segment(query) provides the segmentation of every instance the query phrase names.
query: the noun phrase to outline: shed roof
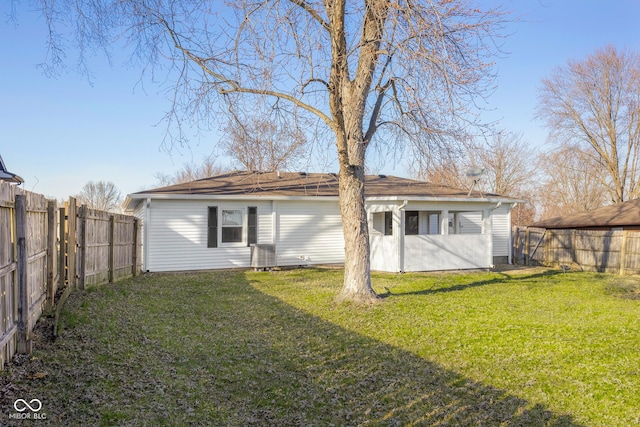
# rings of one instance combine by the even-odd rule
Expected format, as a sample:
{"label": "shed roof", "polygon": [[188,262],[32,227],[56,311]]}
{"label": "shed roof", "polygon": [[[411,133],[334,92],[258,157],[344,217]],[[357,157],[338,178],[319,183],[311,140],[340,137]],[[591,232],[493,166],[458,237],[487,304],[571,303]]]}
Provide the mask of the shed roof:
{"label": "shed roof", "polygon": [[[258,172],[236,171],[204,179],[134,193],[128,196],[135,199],[144,197],[182,195],[237,196],[338,196],[338,175],[329,173],[279,172]],[[367,175],[365,183],[365,197],[383,197],[387,196],[406,197],[410,196],[459,198],[461,199],[502,197],[495,194],[482,193],[475,191],[471,194],[467,190],[432,184],[422,181],[383,175]]]}
{"label": "shed roof", "polygon": [[608,228],[615,227],[636,226],[640,225],[640,199],[637,199],[629,201],[615,204],[569,216],[556,217],[537,222],[530,226],[534,227],[553,229],[590,228]]}

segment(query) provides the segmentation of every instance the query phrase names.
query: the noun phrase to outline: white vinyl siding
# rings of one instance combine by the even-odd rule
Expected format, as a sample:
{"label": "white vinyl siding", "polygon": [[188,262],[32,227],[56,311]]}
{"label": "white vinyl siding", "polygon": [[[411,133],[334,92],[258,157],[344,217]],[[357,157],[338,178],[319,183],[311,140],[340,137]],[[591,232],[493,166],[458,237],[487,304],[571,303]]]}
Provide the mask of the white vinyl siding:
{"label": "white vinyl siding", "polygon": [[491,236],[479,234],[458,234],[456,235],[411,235],[405,237],[404,258],[404,266],[403,271],[409,272],[414,271],[426,271],[489,268],[491,264],[491,260],[487,253],[487,249],[490,245]]}
{"label": "white vinyl siding", "polygon": [[[241,201],[228,202],[197,200],[151,200],[148,213],[149,222],[145,225],[148,235],[145,268],[150,271],[171,271],[247,267],[250,263],[250,248],[245,245],[234,245],[226,246],[220,243],[218,248],[207,248],[208,207],[215,205],[220,213],[222,209],[236,209],[243,206],[245,217],[247,206],[254,206],[258,207],[258,243],[271,243],[271,202]],[[269,239],[264,242],[260,240],[268,235]],[[246,226],[242,231],[246,234]]]}
{"label": "white vinyl siding", "polygon": [[[247,221],[243,221],[243,243],[219,244],[217,248],[207,248],[208,210],[215,205],[219,216],[223,210],[241,209],[243,218],[247,217],[248,207],[257,207],[257,244],[274,244],[276,248],[277,265],[285,266],[344,263],[344,241],[341,217],[337,200],[259,200],[251,199],[210,199],[206,200],[162,199],[144,200],[134,214],[143,219],[145,269],[151,271],[176,271],[250,267],[251,248],[247,246]],[[371,236],[371,264],[373,269],[387,271],[422,271],[490,267],[492,257],[507,257],[510,249],[510,203],[493,210],[495,204],[484,203],[415,201],[401,206],[402,201],[368,205]],[[419,231],[417,235],[406,236],[403,216],[405,211],[419,211]],[[385,212],[393,212],[393,235],[384,235],[382,219]],[[456,214],[462,234],[448,235],[448,218],[451,213]]]}
{"label": "white vinyl siding", "polygon": [[[492,266],[493,242],[494,234],[505,235],[509,230],[493,230],[493,223],[490,219],[493,214],[494,203],[480,202],[440,202],[410,201],[400,206],[400,202],[395,206],[370,204],[368,208],[371,217],[388,208],[394,209],[394,220],[404,235],[391,238],[383,238],[380,233],[372,233],[370,237],[371,247],[371,265],[373,270],[390,271],[425,271],[488,268]],[[408,217],[415,223],[417,211],[418,227],[407,227]],[[507,215],[509,207],[505,207]]]}
{"label": "white vinyl siding", "polygon": [[509,257],[511,246],[511,232],[510,215],[511,205],[503,205],[492,212],[493,247],[493,257]]}
{"label": "white vinyl siding", "polygon": [[278,265],[334,264],[344,262],[344,242],[341,217],[337,201],[284,201],[277,203],[277,239],[276,248]]}
{"label": "white vinyl siding", "polygon": [[470,212],[459,212],[455,214],[457,222],[456,234],[483,234],[483,211],[472,211]]}

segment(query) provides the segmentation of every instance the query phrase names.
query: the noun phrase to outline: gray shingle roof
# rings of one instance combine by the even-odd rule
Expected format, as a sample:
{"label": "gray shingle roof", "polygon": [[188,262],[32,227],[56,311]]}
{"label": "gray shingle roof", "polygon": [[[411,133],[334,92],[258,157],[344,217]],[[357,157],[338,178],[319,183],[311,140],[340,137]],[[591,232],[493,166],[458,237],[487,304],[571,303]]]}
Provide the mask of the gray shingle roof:
{"label": "gray shingle roof", "polygon": [[[255,172],[237,171],[219,175],[209,178],[133,193],[130,197],[145,195],[222,195],[281,196],[338,196],[338,175],[325,173],[269,172]],[[378,175],[367,175],[365,186],[365,195],[371,197],[395,196],[400,197],[408,196],[437,197],[468,198],[468,190],[436,185],[425,182],[392,176]],[[497,195],[477,192],[472,192],[471,198],[502,197]]]}

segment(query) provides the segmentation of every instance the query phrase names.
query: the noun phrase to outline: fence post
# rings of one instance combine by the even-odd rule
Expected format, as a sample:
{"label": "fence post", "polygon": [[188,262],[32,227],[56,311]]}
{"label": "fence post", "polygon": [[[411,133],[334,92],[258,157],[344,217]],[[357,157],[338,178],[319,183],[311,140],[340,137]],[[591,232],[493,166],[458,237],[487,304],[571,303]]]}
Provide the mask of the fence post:
{"label": "fence post", "polygon": [[525,231],[524,254],[524,266],[529,265],[529,261],[530,243],[530,231],[528,227],[527,227]]}
{"label": "fence post", "polygon": [[80,264],[79,268],[78,287],[80,290],[84,290],[86,287],[85,278],[86,280],[86,266],[87,244],[87,213],[88,209],[86,204],[82,204],[80,211],[80,228],[79,226],[80,235],[78,243],[78,251],[80,255],[80,259],[79,260]]}
{"label": "fence post", "polygon": [[77,250],[77,208],[76,199],[72,197],[69,198],[67,217],[67,233],[68,237],[67,242],[67,252],[68,284],[75,289],[77,285],[76,258]]}
{"label": "fence post", "polygon": [[16,269],[18,288],[18,320],[17,343],[17,352],[27,354],[31,353],[32,345],[30,334],[29,315],[29,305],[28,276],[27,272],[28,266],[28,258],[26,237],[27,233],[27,224],[26,197],[23,195],[15,195],[15,202],[16,230],[17,252],[17,262]]}
{"label": "fence post", "polygon": [[114,283],[115,271],[114,273],[115,265],[115,216],[110,214],[109,219],[109,251],[108,274],[108,280],[110,283]]}
{"label": "fence post", "polygon": [[55,297],[56,288],[55,283],[56,280],[55,275],[56,257],[57,253],[56,248],[56,231],[57,227],[56,220],[56,202],[50,199],[47,204],[47,222],[48,220],[47,229],[47,309],[53,308]]}
{"label": "fence post", "polygon": [[545,229],[545,233],[543,235],[540,240],[544,245],[543,260],[543,265],[549,266],[552,265],[552,260],[556,258],[554,251],[555,248],[551,248],[551,244],[554,233],[547,233],[548,230]]}
{"label": "fence post", "polygon": [[621,252],[620,257],[620,269],[619,274],[621,275],[625,275],[626,265],[627,242],[628,238],[628,231],[623,229],[622,234]]}
{"label": "fence post", "polygon": [[66,228],[67,222],[66,215],[66,211],[64,207],[60,207],[59,210],[59,237],[60,241],[59,246],[58,271],[58,287],[63,288],[66,284],[66,260],[67,252],[66,243],[67,245]]}

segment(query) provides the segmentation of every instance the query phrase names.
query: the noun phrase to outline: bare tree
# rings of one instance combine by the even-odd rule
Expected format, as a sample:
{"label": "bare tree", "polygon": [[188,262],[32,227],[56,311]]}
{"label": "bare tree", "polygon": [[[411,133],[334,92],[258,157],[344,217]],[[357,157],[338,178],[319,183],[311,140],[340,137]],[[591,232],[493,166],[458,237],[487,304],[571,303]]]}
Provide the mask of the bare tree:
{"label": "bare tree", "polygon": [[158,172],[154,175],[157,180],[157,186],[166,186],[176,184],[183,183],[215,176],[225,172],[225,168],[217,165],[212,157],[207,157],[200,164],[194,163],[196,162],[185,163],[181,169],[172,174],[168,174],[163,172]]}
{"label": "bare tree", "polygon": [[235,114],[230,118],[225,130],[225,137],[222,144],[226,150],[226,154],[230,156],[244,168],[250,171],[273,171],[294,169],[308,158],[307,139],[303,131],[287,123],[282,123],[278,117],[263,115],[255,115],[251,117],[240,118]]}
{"label": "bare tree", "polygon": [[485,170],[485,174],[483,184],[486,191],[520,199],[524,201],[517,204],[513,210],[511,216],[513,225],[527,225],[534,221],[536,213],[537,191],[538,182],[534,159],[537,158],[537,154],[523,138],[522,134],[505,131],[495,132],[486,145],[471,152],[472,158],[471,163],[479,166]]}
{"label": "bare tree", "polygon": [[487,191],[503,195],[517,196],[526,188],[531,186],[533,182],[534,168],[535,163],[531,161],[536,157],[535,152],[523,138],[521,134],[501,131],[494,134],[485,146],[481,146],[470,152],[471,163],[485,169],[485,179],[484,184]]}
{"label": "bare tree", "polygon": [[473,182],[473,177],[467,176],[467,171],[473,168],[479,168],[483,170],[483,175],[479,182],[479,189],[484,191],[503,195],[516,196],[525,188],[532,186],[535,163],[531,161],[536,155],[534,150],[522,139],[522,135],[504,131],[494,132],[489,140],[483,143],[465,144],[466,149],[454,156],[441,157],[436,161],[432,161],[420,175],[430,182],[460,188],[469,188]]}
{"label": "bare tree", "polygon": [[90,208],[104,211],[120,213],[122,211],[122,207],[121,207],[123,199],[120,191],[113,182],[99,181],[95,182],[91,181],[83,186],[79,194],[75,196],[81,204],[85,204]]}
{"label": "bare tree", "polygon": [[596,165],[606,173],[603,179],[612,202],[619,202],[640,197],[639,175],[640,119],[640,55],[630,51],[619,51],[612,45],[596,51],[581,61],[570,60],[565,67],[558,67],[549,78],[543,80],[538,109],[538,116],[545,120],[550,132],[551,142],[560,146],[569,144],[584,157],[590,160],[584,167]]}
{"label": "bare tree", "polygon": [[546,153],[541,155],[538,163],[541,170],[544,174],[545,179],[538,193],[542,210],[541,218],[546,218],[571,214],[593,209],[603,206],[607,203],[609,193],[606,184],[603,180],[603,170],[598,164],[594,164],[594,158],[583,151],[578,147],[566,144]]}
{"label": "bare tree", "polygon": [[224,3],[199,0],[149,0],[142,2],[124,2],[117,0],[61,0],[54,2],[40,0],[41,5],[50,25],[49,35],[60,34],[54,26],[67,24],[78,32],[74,38],[83,46],[109,50],[113,39],[125,33],[145,64],[169,64],[176,72],[174,105],[167,117],[177,120],[192,120],[199,125],[211,123],[216,106],[252,101],[255,97],[270,98],[285,112],[295,110],[317,120],[330,130],[339,163],[339,195],[345,241],[344,287],[338,299],[366,302],[376,297],[371,285],[368,230],[364,199],[365,157],[369,145],[388,142],[394,130],[397,143],[410,142],[421,145],[436,141],[443,143],[474,121],[474,98],[492,88],[492,58],[496,52],[494,38],[505,16],[498,8],[482,10],[466,0],[393,2],[382,0],[345,1],[284,0],[264,1],[242,0]]}
{"label": "bare tree", "polygon": [[[472,189],[523,199],[527,203],[519,203],[512,214],[513,224],[525,224],[533,222],[536,211],[535,205],[537,180],[535,176],[535,159],[537,155],[520,134],[504,131],[499,131],[492,134],[488,141],[481,143],[466,143],[464,151],[453,152],[448,156],[431,159],[431,163],[420,165],[426,169],[417,174],[432,183],[458,188]],[[483,170],[482,177],[475,177],[467,176],[468,171],[474,167]]]}
{"label": "bare tree", "polygon": [[432,163],[426,171],[419,175],[419,177],[432,184],[462,189],[466,188],[470,189],[473,181],[466,176],[466,171],[469,167],[469,165],[466,158],[458,158],[456,159],[450,159],[436,163]]}

